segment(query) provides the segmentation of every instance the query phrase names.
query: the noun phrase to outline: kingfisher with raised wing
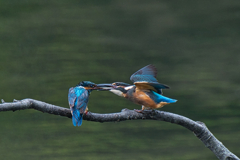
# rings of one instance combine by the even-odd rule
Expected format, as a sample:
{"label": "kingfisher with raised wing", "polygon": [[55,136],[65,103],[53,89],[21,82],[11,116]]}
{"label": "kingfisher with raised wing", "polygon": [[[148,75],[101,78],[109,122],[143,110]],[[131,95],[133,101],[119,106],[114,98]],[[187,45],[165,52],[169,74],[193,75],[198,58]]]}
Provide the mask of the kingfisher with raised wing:
{"label": "kingfisher with raised wing", "polygon": [[68,97],[69,105],[71,110],[72,118],[72,122],[74,126],[81,126],[82,124],[83,114],[87,114],[88,110],[87,104],[89,99],[90,94],[92,90],[110,90],[106,88],[113,86],[110,84],[102,85],[100,86],[106,87],[105,89],[100,87],[98,87],[98,85],[92,82],[88,81],[82,81],[75,87],[71,87],[69,90]]}
{"label": "kingfisher with raised wing", "polygon": [[[135,111],[141,112],[145,109],[155,109],[160,108],[167,104],[174,103],[177,101],[177,100],[166,97],[161,94],[163,94],[162,89],[168,89],[170,88],[166,85],[159,83],[156,78],[157,74],[157,70],[156,67],[150,64],[142,68],[133,74],[130,78],[130,79],[134,84],[135,85],[131,85],[123,82],[116,82],[112,83],[113,87],[110,88],[109,91],[112,92],[117,95],[125,98],[137,104],[142,105],[142,110],[137,110]],[[99,86],[103,86],[103,88],[108,84],[99,84]]]}

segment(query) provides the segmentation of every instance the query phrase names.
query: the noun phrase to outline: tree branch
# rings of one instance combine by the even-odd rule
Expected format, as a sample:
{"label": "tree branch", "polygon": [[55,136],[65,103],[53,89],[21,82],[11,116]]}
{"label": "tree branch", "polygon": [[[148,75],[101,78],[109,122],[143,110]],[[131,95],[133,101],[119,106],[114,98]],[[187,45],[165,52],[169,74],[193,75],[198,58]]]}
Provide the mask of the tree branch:
{"label": "tree branch", "polygon": [[[186,128],[194,133],[205,145],[208,148],[216,155],[218,159],[223,160],[240,160],[237,156],[232,153],[209,131],[205,124],[201,122],[197,122],[183,116],[167,112],[155,110],[145,110],[142,114],[132,110],[124,109],[122,111],[117,113],[101,114],[88,112],[88,114],[83,116],[84,120],[100,122],[105,122],[120,121],[140,119],[147,119],[164,121],[169,122],[180,125]],[[0,112],[5,111],[12,111],[28,109],[34,109],[51,114],[63,116],[70,118],[72,117],[69,109],[57,106],[36,100],[30,99],[24,99],[20,101],[13,100],[15,101],[11,103],[7,103],[2,100],[2,104],[0,104]]]}

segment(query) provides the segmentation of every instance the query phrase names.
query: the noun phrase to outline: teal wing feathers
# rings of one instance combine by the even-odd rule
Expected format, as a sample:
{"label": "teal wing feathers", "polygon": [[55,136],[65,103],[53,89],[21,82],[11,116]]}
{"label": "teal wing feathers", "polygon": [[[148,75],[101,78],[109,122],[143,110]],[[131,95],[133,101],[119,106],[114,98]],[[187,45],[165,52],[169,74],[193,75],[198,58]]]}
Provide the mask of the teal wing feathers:
{"label": "teal wing feathers", "polygon": [[148,65],[142,68],[133,74],[131,75],[130,80],[133,82],[143,82],[141,81],[148,82],[158,82],[156,78],[157,72],[157,71],[156,67],[150,64],[151,65]]}
{"label": "teal wing feathers", "polygon": [[156,78],[157,74],[157,70],[156,67],[151,64],[142,68],[133,74],[130,78],[131,82],[132,80],[136,86],[141,88],[150,89],[155,91],[160,94],[162,94],[162,89],[169,89],[169,86],[159,83]]}
{"label": "teal wing feathers", "polygon": [[68,96],[68,100],[70,108],[74,107],[74,104],[77,97],[75,93],[75,91],[73,87],[72,86],[69,90]]}
{"label": "teal wing feathers", "polygon": [[153,87],[157,90],[157,93],[162,94],[162,89],[169,89],[170,87],[164,84],[158,83],[149,83],[147,84]]}

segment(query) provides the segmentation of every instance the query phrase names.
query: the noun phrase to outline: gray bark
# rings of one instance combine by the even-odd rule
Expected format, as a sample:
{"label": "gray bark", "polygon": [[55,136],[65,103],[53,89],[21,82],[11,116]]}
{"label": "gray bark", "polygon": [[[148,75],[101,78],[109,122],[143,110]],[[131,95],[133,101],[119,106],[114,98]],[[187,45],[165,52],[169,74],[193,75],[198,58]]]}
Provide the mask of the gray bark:
{"label": "gray bark", "polygon": [[[155,110],[146,110],[142,113],[139,113],[133,110],[123,109],[122,111],[117,113],[101,114],[88,112],[87,114],[83,116],[84,121],[85,120],[99,122],[125,121],[126,120],[147,119],[164,121],[180,125],[186,128],[194,133],[205,145],[208,148],[216,155],[219,160],[239,160],[239,158],[228,150],[208,129],[204,123],[192,120],[183,116],[167,112]],[[20,101],[13,100],[15,101],[11,103],[7,103],[2,100],[2,104],[0,104],[0,112],[5,111],[12,111],[28,109],[35,109],[44,112],[57,115],[64,116],[69,118],[73,117],[70,112],[70,109],[57,106],[36,100],[30,99],[24,99]]]}

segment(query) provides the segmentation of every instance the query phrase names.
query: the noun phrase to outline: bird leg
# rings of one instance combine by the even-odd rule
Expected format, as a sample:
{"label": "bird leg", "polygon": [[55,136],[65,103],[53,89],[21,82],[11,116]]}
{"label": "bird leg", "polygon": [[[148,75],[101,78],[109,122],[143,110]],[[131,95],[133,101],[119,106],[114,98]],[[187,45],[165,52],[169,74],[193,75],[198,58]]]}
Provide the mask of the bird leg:
{"label": "bird leg", "polygon": [[146,106],[142,105],[142,109],[140,110],[135,109],[133,110],[139,113],[143,113],[145,109],[149,109],[149,107],[144,107]]}
{"label": "bird leg", "polygon": [[87,106],[84,112],[84,114],[88,115],[87,114],[89,109],[88,108]]}

